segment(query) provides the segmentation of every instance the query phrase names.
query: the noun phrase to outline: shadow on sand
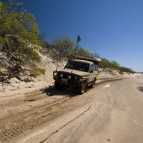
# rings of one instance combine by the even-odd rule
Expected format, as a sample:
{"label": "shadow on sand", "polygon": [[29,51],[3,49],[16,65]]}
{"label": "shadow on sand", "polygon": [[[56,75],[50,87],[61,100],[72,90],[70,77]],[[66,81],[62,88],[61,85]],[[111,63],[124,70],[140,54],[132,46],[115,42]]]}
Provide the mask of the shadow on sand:
{"label": "shadow on sand", "polygon": [[139,86],[137,87],[139,91],[143,92],[143,86]]}
{"label": "shadow on sand", "polygon": [[66,87],[59,90],[57,90],[53,87],[55,86],[50,86],[48,87],[44,89],[43,88],[43,93],[45,93],[49,96],[67,96],[72,97],[77,95],[76,91],[74,89],[68,88]]}

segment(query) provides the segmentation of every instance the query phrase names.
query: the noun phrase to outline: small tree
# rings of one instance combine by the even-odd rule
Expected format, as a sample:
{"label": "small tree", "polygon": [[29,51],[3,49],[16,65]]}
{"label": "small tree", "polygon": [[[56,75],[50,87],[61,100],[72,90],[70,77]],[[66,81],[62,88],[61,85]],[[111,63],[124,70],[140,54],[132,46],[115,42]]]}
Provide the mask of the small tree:
{"label": "small tree", "polygon": [[84,56],[89,56],[93,57],[94,55],[90,52],[87,50],[83,48],[79,48],[81,47],[77,48],[77,55]]}
{"label": "small tree", "polygon": [[119,70],[120,64],[115,61],[111,61],[111,67],[117,70]]}
{"label": "small tree", "polygon": [[41,71],[39,68],[37,69],[36,63],[40,61],[40,58],[37,52],[38,47],[41,43],[41,42],[38,37],[39,33],[38,25],[36,24],[34,15],[30,13],[24,8],[22,3],[17,2],[10,0],[9,0],[5,3],[0,1],[0,81],[4,82],[12,78],[13,77],[17,77],[17,78],[22,80],[20,75],[26,74],[30,76],[30,72],[32,76],[32,71],[38,70],[37,74],[38,74],[44,70]]}
{"label": "small tree", "polygon": [[52,43],[51,43],[53,46],[55,50],[53,56],[53,58],[57,61],[61,61],[65,58],[68,58],[74,55],[75,51],[75,42],[70,39],[67,35],[62,35],[58,37],[52,39]]}
{"label": "small tree", "polygon": [[128,68],[123,66],[119,68],[119,69],[121,73],[124,72],[134,73],[134,71],[130,68]]}
{"label": "small tree", "polygon": [[111,66],[111,65],[110,61],[105,58],[102,58],[101,63],[99,63],[99,67],[102,68],[110,68]]}

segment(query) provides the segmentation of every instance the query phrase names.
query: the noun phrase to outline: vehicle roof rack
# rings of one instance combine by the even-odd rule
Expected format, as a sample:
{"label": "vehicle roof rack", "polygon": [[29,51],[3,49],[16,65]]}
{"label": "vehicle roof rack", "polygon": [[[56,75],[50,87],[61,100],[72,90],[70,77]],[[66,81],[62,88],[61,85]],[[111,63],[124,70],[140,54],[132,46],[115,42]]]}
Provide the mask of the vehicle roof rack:
{"label": "vehicle roof rack", "polygon": [[86,60],[94,62],[101,62],[101,59],[99,58],[87,56],[82,56],[76,55],[75,58],[78,59]]}

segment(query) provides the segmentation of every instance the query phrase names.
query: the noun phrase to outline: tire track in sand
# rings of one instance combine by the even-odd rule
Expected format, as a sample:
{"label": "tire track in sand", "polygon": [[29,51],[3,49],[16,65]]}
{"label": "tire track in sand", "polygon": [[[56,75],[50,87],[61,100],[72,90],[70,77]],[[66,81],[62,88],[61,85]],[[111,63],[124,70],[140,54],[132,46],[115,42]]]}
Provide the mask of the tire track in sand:
{"label": "tire track in sand", "polygon": [[76,102],[73,102],[73,100],[76,101],[76,98],[65,97],[61,99],[58,99],[48,104],[47,103],[33,108],[23,112],[15,114],[12,114],[3,118],[0,119],[0,141],[5,142],[10,140],[24,132],[28,130],[32,129],[41,125],[49,121],[70,110],[71,107],[75,105]]}

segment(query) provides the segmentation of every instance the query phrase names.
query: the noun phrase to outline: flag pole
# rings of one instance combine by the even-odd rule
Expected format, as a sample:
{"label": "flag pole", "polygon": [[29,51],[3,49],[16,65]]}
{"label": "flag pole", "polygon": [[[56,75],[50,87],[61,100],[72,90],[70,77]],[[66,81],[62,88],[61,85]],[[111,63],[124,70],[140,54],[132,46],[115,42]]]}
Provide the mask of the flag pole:
{"label": "flag pole", "polygon": [[75,54],[77,54],[77,46],[79,41],[81,41],[81,39],[79,35],[78,35],[76,43]]}
{"label": "flag pole", "polygon": [[77,54],[77,40],[76,42],[75,53],[75,57]]}

